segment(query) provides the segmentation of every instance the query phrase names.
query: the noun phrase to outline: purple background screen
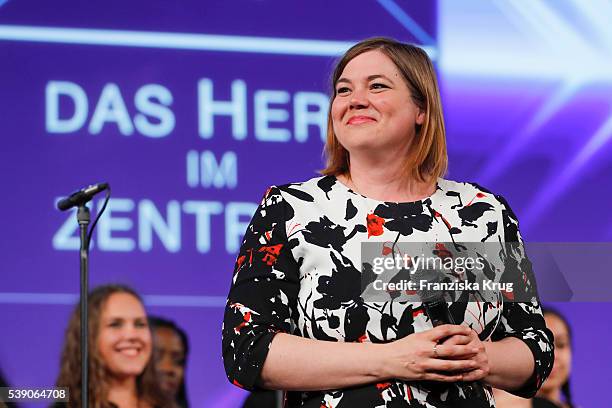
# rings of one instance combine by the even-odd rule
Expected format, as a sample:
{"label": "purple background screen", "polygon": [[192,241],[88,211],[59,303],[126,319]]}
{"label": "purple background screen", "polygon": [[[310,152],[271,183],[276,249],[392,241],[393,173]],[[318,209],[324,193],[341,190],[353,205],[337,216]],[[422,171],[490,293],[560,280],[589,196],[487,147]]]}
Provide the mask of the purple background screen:
{"label": "purple background screen", "polygon": [[[3,190],[0,206],[0,367],[13,385],[28,387],[52,385],[56,378],[65,326],[78,294],[78,240],[74,213],[55,210],[56,200],[77,188],[105,180],[112,185],[112,199],[93,236],[90,286],[111,282],[127,283],[143,294],[150,313],[173,319],[188,332],[192,346],[187,372],[189,399],[195,407],[238,407],[246,393],[228,384],[222,367],[220,337],[222,316],[237,247],[256,204],[268,186],[311,178],[320,168],[331,69],[336,58],[355,41],[376,35],[389,36],[426,47],[438,69],[447,126],[451,179],[476,182],[506,197],[521,221],[521,229],[527,241],[603,242],[612,240],[611,145],[612,30],[605,24],[612,16],[611,3],[594,6],[571,1],[531,3],[446,0],[422,3],[381,0],[361,3],[312,1],[298,4],[279,1],[183,2],[106,2],[0,0],[0,180]],[[589,359],[589,349],[610,356],[610,327],[602,328],[600,316],[612,311],[608,303],[568,303],[558,305],[574,326],[575,365],[573,385],[577,403],[597,407],[603,388],[604,359]],[[94,216],[100,202],[99,197],[91,204]]]}

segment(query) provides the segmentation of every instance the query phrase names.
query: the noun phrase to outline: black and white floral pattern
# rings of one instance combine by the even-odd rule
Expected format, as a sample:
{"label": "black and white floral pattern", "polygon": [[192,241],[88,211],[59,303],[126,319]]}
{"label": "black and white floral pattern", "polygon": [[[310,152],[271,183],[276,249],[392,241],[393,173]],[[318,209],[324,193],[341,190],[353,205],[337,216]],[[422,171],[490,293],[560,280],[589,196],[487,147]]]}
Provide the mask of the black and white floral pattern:
{"label": "black and white floral pattern", "polygon": [[[273,336],[280,332],[326,341],[361,342],[389,342],[433,327],[420,303],[391,299],[385,302],[366,302],[361,296],[360,249],[363,241],[458,242],[521,242],[517,219],[504,199],[474,184],[439,179],[434,194],[422,200],[408,203],[381,202],[356,194],[331,175],[304,182],[269,188],[247,229],[236,263],[223,324],[223,357],[229,382],[246,389],[254,389]],[[504,302],[501,296],[497,302],[459,302],[449,305],[455,320],[470,325],[482,339],[498,340],[510,336],[522,339],[532,351],[535,362],[534,376],[515,395],[532,396],[551,371],[553,360],[553,337],[545,325],[537,299],[530,302]],[[318,392],[289,392],[286,403],[290,407],[342,408],[367,407],[455,407],[464,397],[457,385],[392,380],[344,389]],[[535,287],[530,262],[519,249],[511,253],[500,251],[503,265],[521,273],[529,286]],[[471,407],[494,407],[490,386],[486,386],[486,400],[468,402]]]}

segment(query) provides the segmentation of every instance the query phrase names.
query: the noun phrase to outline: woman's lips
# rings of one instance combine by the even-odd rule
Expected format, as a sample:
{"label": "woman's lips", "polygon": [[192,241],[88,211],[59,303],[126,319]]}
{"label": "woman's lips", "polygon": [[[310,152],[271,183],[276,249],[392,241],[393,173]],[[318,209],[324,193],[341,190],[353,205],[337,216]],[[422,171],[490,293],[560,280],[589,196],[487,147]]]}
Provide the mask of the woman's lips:
{"label": "woman's lips", "polygon": [[347,123],[350,125],[353,125],[367,123],[375,122],[375,119],[367,116],[354,116],[349,119]]}
{"label": "woman's lips", "polygon": [[125,347],[127,348],[122,348],[115,350],[118,352],[123,355],[131,357],[134,357],[140,354],[140,348],[136,347]]}

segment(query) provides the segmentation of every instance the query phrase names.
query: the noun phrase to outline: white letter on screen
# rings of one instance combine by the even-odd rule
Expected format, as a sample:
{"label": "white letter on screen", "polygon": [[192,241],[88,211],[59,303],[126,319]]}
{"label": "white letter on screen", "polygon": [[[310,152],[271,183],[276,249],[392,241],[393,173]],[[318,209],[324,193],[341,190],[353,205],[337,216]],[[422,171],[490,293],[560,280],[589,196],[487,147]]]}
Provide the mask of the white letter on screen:
{"label": "white letter on screen", "polygon": [[272,103],[279,104],[286,104],[290,99],[289,93],[285,91],[265,90],[260,90],[255,92],[254,98],[255,112],[255,135],[257,139],[263,141],[282,142],[286,142],[290,140],[291,134],[288,129],[280,128],[269,128],[269,122],[284,122],[288,120],[289,114],[286,109],[272,108],[268,105]]}
{"label": "white letter on screen", "polygon": [[[135,246],[133,239],[126,237],[121,238],[112,236],[112,232],[131,231],[133,224],[131,218],[114,216],[114,213],[121,212],[131,212],[134,208],[134,202],[130,199],[115,198],[110,200],[104,214],[100,218],[97,226],[98,246],[100,250],[123,252],[128,252],[133,250]],[[98,212],[101,208],[104,200],[98,201]]]}
{"label": "white letter on screen", "polygon": [[[77,131],[83,126],[86,121],[88,110],[88,103],[85,91],[78,85],[72,82],[60,81],[49,81],[46,86],[45,93],[45,117],[46,131],[50,133],[67,133]],[[70,98],[74,104],[74,114],[69,118],[60,118],[60,99],[61,95]]]}
{"label": "white letter on screen", "polygon": [[203,187],[209,187],[213,186],[218,189],[225,187],[233,190],[237,184],[238,174],[237,157],[235,153],[231,151],[225,152],[221,158],[221,162],[218,163],[213,152],[209,151],[205,151],[201,153],[201,181]]}
{"label": "white letter on screen", "polygon": [[[294,97],[294,110],[295,132],[295,139],[299,142],[306,142],[308,137],[308,129],[309,125],[314,125],[318,127],[321,140],[325,143],[326,137],[327,119],[329,99],[325,94],[314,92],[297,92]],[[309,111],[309,106],[313,106],[318,109],[314,111]]]}
{"label": "white letter on screen", "polygon": [[125,104],[118,86],[113,83],[108,83],[103,89],[99,100],[89,125],[89,132],[92,134],[99,134],[106,122],[115,122],[117,125],[121,134],[125,135],[129,135],[133,134],[134,129]]}
{"label": "white letter on screen", "polygon": [[148,252],[152,250],[153,242],[153,231],[155,231],[157,236],[166,249],[170,252],[178,252],[181,247],[181,215],[179,202],[173,200],[168,202],[167,207],[167,222],[161,215],[151,200],[143,199],[138,205],[139,225],[138,229],[139,235],[139,248],[144,252]]}
{"label": "white letter on screen", "polygon": [[199,253],[208,253],[211,245],[211,216],[214,215],[221,214],[223,210],[223,206],[222,203],[213,201],[185,201],[183,204],[183,211],[188,214],[194,214],[196,221],[196,247]]}
{"label": "white letter on screen", "polygon": [[[135,95],[135,105],[139,113],[135,114],[134,123],[139,132],[146,136],[154,138],[161,138],[166,136],[172,132],[175,126],[175,116],[171,109],[167,108],[173,103],[173,97],[169,90],[163,86],[156,84],[149,84],[140,88]],[[153,123],[148,120],[147,116],[157,119],[160,123]],[[155,100],[159,101],[156,104]]]}
{"label": "white letter on screen", "polygon": [[[247,202],[231,202],[226,205],[225,212],[225,241],[226,251],[231,254],[235,253],[239,250],[242,239],[250,220],[258,207],[256,204]],[[241,216],[245,221],[240,221]]]}
{"label": "white letter on screen", "polygon": [[234,138],[241,141],[247,137],[247,118],[246,83],[241,80],[233,80],[231,87],[231,92],[232,96],[230,101],[213,101],[213,81],[207,78],[203,78],[198,83],[199,136],[207,140],[212,137],[214,133],[214,115],[228,115],[232,117],[232,133]]}
{"label": "white letter on screen", "polygon": [[[78,225],[76,221],[76,208],[64,213],[68,216],[64,222],[54,235],[52,239],[52,245],[55,250],[78,250],[80,247],[80,239],[77,233]],[[59,197],[56,201],[56,203],[61,199]]]}
{"label": "white letter on screen", "polygon": [[200,163],[200,154],[195,150],[188,150],[186,157],[186,180],[189,187],[195,188],[199,186]]}

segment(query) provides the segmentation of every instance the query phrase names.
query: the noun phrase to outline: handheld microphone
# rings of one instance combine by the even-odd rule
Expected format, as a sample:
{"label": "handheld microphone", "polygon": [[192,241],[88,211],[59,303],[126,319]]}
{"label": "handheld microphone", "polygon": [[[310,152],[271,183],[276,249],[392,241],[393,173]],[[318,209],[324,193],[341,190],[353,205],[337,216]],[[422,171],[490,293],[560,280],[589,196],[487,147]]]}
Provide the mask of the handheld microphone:
{"label": "handheld microphone", "polygon": [[73,193],[69,196],[60,200],[57,205],[57,208],[62,211],[67,210],[75,206],[79,206],[84,204],[91,200],[95,195],[104,190],[108,189],[109,185],[108,183],[98,183],[84,188]]}
{"label": "handheld microphone", "polygon": [[[425,281],[428,283],[441,283],[445,275],[436,270],[424,269],[419,269],[414,274],[411,280],[414,280],[417,286],[417,293],[423,305],[426,314],[430,319],[434,327],[446,324],[456,324],[451,314],[444,296],[444,291],[438,290],[430,290],[425,284],[425,289],[421,289],[420,281]],[[475,381],[473,382],[462,382],[458,384],[468,398],[472,398],[487,399],[481,383]]]}

